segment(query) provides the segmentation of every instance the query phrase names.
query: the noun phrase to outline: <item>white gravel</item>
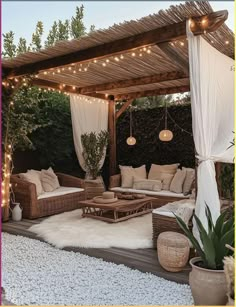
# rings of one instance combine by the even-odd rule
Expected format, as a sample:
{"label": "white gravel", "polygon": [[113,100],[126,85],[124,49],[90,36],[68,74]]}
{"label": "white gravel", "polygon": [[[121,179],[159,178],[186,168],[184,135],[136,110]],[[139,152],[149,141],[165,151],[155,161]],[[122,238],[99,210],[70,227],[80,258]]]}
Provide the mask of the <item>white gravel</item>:
{"label": "white gravel", "polygon": [[2,285],[5,289],[6,293],[6,299],[17,305],[186,305],[193,305],[193,301],[189,285],[182,285],[165,280],[149,273],[143,273],[139,271],[131,269],[122,265],[118,265],[77,253],[60,250],[40,241],[18,236],[2,233]]}

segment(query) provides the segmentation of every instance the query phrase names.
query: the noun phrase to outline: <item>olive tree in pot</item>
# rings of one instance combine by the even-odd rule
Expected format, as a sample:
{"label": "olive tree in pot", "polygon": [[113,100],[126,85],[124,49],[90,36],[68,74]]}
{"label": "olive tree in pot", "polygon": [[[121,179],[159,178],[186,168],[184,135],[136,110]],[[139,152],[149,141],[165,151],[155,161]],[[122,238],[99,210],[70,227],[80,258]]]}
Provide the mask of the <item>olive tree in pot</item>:
{"label": "olive tree in pot", "polygon": [[83,147],[83,151],[82,153],[85,163],[86,170],[85,183],[87,195],[87,198],[92,198],[92,197],[101,195],[104,192],[105,188],[103,180],[100,175],[101,161],[105,153],[109,138],[109,133],[103,129],[101,132],[97,133],[95,132],[85,133],[81,135],[81,142]]}
{"label": "olive tree in pot", "polygon": [[206,231],[198,217],[194,213],[193,217],[195,220],[200,236],[201,243],[199,243],[182,219],[176,215],[177,222],[191,242],[193,246],[196,250],[199,257],[192,258],[189,263],[192,267],[192,271],[190,272],[189,281],[195,305],[225,305],[227,302],[227,295],[226,280],[224,272],[224,257],[232,255],[232,251],[226,247],[226,244],[233,246],[234,244],[234,217],[232,216],[226,220],[227,212],[225,211],[219,216],[215,223],[213,223],[212,216],[208,206],[206,206],[206,213],[208,224],[208,231]]}

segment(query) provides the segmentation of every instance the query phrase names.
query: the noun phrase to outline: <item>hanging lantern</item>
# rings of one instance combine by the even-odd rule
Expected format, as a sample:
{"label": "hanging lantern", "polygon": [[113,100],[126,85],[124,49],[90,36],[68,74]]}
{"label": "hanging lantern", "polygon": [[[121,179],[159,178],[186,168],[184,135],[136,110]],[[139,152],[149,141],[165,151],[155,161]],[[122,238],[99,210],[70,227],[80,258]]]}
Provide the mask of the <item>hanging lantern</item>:
{"label": "hanging lantern", "polygon": [[130,107],[130,135],[127,139],[126,141],[129,146],[132,146],[136,144],[136,140],[132,135],[132,111]]}
{"label": "hanging lantern", "polygon": [[165,104],[165,129],[161,131],[160,131],[159,135],[159,139],[164,142],[167,142],[172,140],[173,139],[173,135],[172,130],[171,132],[168,128],[167,130],[167,104]]}

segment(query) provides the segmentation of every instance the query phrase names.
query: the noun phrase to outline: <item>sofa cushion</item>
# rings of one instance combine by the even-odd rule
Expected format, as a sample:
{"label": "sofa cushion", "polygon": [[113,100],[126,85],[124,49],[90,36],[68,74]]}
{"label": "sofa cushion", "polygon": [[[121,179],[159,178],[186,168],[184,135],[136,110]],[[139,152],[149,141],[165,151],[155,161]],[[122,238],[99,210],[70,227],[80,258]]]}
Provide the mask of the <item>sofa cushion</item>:
{"label": "sofa cushion", "polygon": [[131,166],[121,166],[120,164],[121,178],[121,186],[125,188],[132,188],[133,184],[133,177],[137,177],[141,179],[146,179],[146,166],[144,165],[140,167],[136,168],[134,168]]}
{"label": "sofa cushion", "polygon": [[29,170],[25,173],[20,173],[19,176],[20,178],[29,182],[35,184],[36,188],[36,190],[37,196],[41,195],[44,192],[42,184],[40,178],[40,171],[33,170]]}
{"label": "sofa cushion", "polygon": [[152,196],[161,196],[165,197],[189,198],[189,195],[185,197],[183,193],[180,193],[180,194],[169,191],[161,190],[160,192],[145,190],[139,190],[131,188],[114,187],[114,188],[109,189],[114,192],[123,192],[134,193],[138,193],[147,195]]}
{"label": "sofa cushion", "polygon": [[162,189],[162,181],[158,180],[138,179],[140,178],[133,177],[133,187],[134,189],[143,190],[157,191],[161,191]]}
{"label": "sofa cushion", "polygon": [[164,173],[170,174],[174,175],[176,172],[179,165],[178,163],[176,164],[164,165],[160,165],[152,164],[148,175],[148,179],[155,180],[161,180],[161,174]]}
{"label": "sofa cushion", "polygon": [[186,194],[190,193],[192,188],[193,183],[195,179],[195,169],[191,168],[184,168],[184,167],[182,168],[186,170],[186,175],[183,185],[183,193]]}
{"label": "sofa cushion", "polygon": [[186,171],[185,169],[181,170],[179,168],[174,176],[173,180],[171,182],[170,187],[170,191],[177,193],[182,193],[183,191],[183,185],[186,175]]}
{"label": "sofa cushion", "polygon": [[161,172],[162,188],[164,190],[168,190],[166,191],[170,190],[170,185],[172,180],[174,176],[174,174],[162,173]]}
{"label": "sofa cushion", "polygon": [[51,167],[47,170],[41,170],[41,180],[44,192],[51,192],[55,190],[60,187],[60,185],[58,179],[58,178]]}
{"label": "sofa cushion", "polygon": [[73,193],[82,192],[85,190],[81,188],[70,187],[66,187],[60,186],[59,188],[53,191],[49,192],[45,192],[42,194],[38,196],[38,200],[53,197],[60,196]]}

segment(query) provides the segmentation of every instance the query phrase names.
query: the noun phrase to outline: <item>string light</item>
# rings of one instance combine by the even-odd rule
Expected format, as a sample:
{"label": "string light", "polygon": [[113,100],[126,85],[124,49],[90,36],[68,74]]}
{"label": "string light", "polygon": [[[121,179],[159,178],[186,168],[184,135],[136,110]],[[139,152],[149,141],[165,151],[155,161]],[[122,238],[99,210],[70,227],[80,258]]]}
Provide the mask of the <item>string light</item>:
{"label": "string light", "polygon": [[225,40],[225,44],[229,44],[229,43],[228,39],[226,42]]}
{"label": "string light", "polygon": [[131,55],[134,57],[136,55],[134,51]]}

